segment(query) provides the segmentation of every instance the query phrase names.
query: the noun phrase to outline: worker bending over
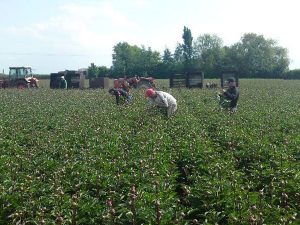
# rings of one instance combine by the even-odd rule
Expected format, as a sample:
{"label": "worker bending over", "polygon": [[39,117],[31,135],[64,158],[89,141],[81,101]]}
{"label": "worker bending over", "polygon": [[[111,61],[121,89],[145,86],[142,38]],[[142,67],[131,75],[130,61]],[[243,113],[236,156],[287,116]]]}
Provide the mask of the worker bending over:
{"label": "worker bending over", "polygon": [[170,94],[162,91],[156,91],[151,88],[150,88],[146,90],[145,96],[149,99],[151,107],[152,106],[157,106],[162,108],[166,108],[167,112],[167,117],[169,117],[173,114],[174,114],[177,109],[177,102],[175,98]]}
{"label": "worker bending over", "polygon": [[127,103],[131,103],[132,99],[132,95],[127,91],[123,90],[125,89],[119,88],[113,88],[109,90],[109,93],[114,96],[115,96],[116,100],[116,104],[119,105],[120,103],[120,99],[124,98]]}

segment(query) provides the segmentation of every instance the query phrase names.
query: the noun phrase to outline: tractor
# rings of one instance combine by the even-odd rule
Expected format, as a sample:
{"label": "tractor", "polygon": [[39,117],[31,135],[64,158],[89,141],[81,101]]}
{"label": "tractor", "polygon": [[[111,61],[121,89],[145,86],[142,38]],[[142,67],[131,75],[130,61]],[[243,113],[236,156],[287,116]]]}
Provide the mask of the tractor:
{"label": "tractor", "polygon": [[38,79],[37,79],[34,77],[33,76],[31,67],[25,66],[27,67],[9,67],[9,76],[1,80],[0,81],[0,85],[4,88],[10,87],[15,88],[21,89],[30,88],[37,88],[39,87],[38,83]]}
{"label": "tractor", "polygon": [[134,76],[136,77],[127,78],[123,78],[115,79],[114,82],[114,87],[117,88],[123,88],[127,90],[129,87],[132,88],[155,88],[154,78],[150,77],[140,77]]}
{"label": "tractor", "polygon": [[117,78],[119,79],[114,79],[114,88],[121,88],[128,92],[130,88],[130,86],[126,78]]}
{"label": "tractor", "polygon": [[155,88],[154,78],[152,77],[138,77],[137,76],[127,79],[128,84],[129,82],[130,87],[137,88],[143,88],[141,87],[150,88]]}
{"label": "tractor", "polygon": [[138,77],[134,76],[136,77],[126,78],[119,78],[114,80],[114,88],[122,88],[127,91],[129,91],[129,88],[155,88],[154,79],[153,77]]}

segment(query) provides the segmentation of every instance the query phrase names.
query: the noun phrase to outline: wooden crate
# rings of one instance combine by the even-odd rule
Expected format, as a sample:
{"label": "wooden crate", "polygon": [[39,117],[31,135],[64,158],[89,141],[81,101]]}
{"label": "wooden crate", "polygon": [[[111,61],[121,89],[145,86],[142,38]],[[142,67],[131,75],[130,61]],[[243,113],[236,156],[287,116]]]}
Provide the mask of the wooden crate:
{"label": "wooden crate", "polygon": [[203,88],[204,78],[204,73],[202,72],[193,72],[195,73],[177,74],[171,75],[170,80],[170,87],[173,88],[180,88],[184,87],[191,88]]}
{"label": "wooden crate", "polygon": [[170,88],[179,88],[186,87],[186,78],[187,80],[186,74],[174,74],[170,76]]}
{"label": "wooden crate", "polygon": [[204,73],[202,72],[196,72],[194,73],[188,73],[187,78],[187,87],[190,88],[203,88],[204,78]]}
{"label": "wooden crate", "polygon": [[95,78],[90,78],[89,80],[89,84],[90,88],[105,88],[105,89],[109,88],[109,78],[107,77],[99,77]]}

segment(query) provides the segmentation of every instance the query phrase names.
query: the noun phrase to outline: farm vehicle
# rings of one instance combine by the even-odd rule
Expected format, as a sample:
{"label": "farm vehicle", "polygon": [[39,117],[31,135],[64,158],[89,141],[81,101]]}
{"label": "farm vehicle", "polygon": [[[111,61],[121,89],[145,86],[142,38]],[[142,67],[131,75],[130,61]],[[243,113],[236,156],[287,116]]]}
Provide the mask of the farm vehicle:
{"label": "farm vehicle", "polygon": [[128,78],[127,81],[129,83],[130,87],[136,88],[140,88],[144,87],[149,88],[155,87],[154,78],[152,77],[142,77],[134,76],[136,77]]}
{"label": "farm vehicle", "polygon": [[61,88],[61,79],[63,76],[67,83],[67,88],[70,89],[78,89],[76,88],[83,89],[84,87],[84,80],[86,75],[86,71],[67,70],[63,71],[61,71],[57,73],[51,73],[50,76],[50,88],[53,89],[57,89]]}
{"label": "farm vehicle", "polygon": [[5,88],[16,88],[20,89],[31,88],[37,88],[39,87],[38,83],[38,79],[33,76],[31,67],[26,66],[28,67],[9,67],[9,75],[7,76],[3,76],[0,80],[0,87]]}
{"label": "farm vehicle", "polygon": [[155,87],[154,78],[152,77],[142,77],[134,76],[136,77],[127,78],[123,78],[115,79],[114,82],[114,87],[117,88],[126,88],[124,89],[133,88],[153,88]]}

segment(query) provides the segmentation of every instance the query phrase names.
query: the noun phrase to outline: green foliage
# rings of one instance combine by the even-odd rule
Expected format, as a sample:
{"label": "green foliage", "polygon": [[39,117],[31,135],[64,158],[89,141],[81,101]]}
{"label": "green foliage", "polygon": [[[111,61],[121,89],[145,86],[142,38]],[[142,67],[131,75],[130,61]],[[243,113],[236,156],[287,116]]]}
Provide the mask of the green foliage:
{"label": "green foliage", "polygon": [[237,113],[233,114],[220,110],[215,91],[206,89],[176,89],[168,90],[178,101],[178,110],[174,116],[168,119],[156,109],[152,111],[146,110],[146,103],[143,90],[133,90],[134,100],[131,106],[116,106],[114,99],[106,90],[68,90],[67,97],[65,91],[42,88],[35,90],[0,90],[2,100],[0,123],[0,224],[238,224],[299,224],[300,198],[299,188],[300,184],[300,153],[299,111],[300,85],[299,81],[280,80],[248,80],[240,79],[241,95]]}
{"label": "green foliage", "polygon": [[175,66],[175,60],[171,52],[168,48],[166,48],[162,57],[162,61],[159,65],[158,68],[159,73],[161,78],[167,78],[176,71]]}
{"label": "green foliage", "polygon": [[150,48],[146,49],[143,45],[141,48],[135,45],[133,47],[126,42],[116,44],[114,47],[113,52],[113,61],[112,74],[114,77],[118,77],[138,75],[154,75],[157,70],[157,68],[160,62],[160,56],[159,52],[155,51]]}
{"label": "green foliage", "polygon": [[184,26],[182,38],[184,43],[182,45],[183,50],[183,54],[185,61],[184,60],[185,66],[186,71],[189,71],[191,68],[191,61],[193,57],[193,38],[190,29]]}
{"label": "green foliage", "polygon": [[107,76],[109,75],[110,71],[110,69],[105,66],[97,66],[93,63],[91,63],[91,64],[88,68],[88,78],[102,77]]}
{"label": "green foliage", "polygon": [[110,69],[105,66],[99,66],[98,69],[98,77],[104,77],[109,75],[110,71]]}
{"label": "green foliage", "polygon": [[162,56],[162,61],[163,63],[169,65],[167,64],[172,64],[174,61],[174,59],[173,59],[171,51],[167,48],[164,50],[163,58]]}
{"label": "green foliage", "polygon": [[244,35],[241,39],[241,41],[235,44],[231,48],[232,54],[235,55],[235,66],[238,70],[241,75],[247,77],[257,77],[274,78],[278,78],[288,70],[289,60],[287,54],[287,49],[277,46],[276,40],[270,39],[265,39],[263,35],[259,35],[252,33],[244,34]]}
{"label": "green foliage", "polygon": [[275,40],[271,39],[266,39],[263,35],[259,35],[254,33],[247,33],[242,36],[240,41],[230,46],[223,46],[223,42],[221,38],[213,34],[205,34],[201,35],[193,42],[192,34],[190,29],[184,26],[182,38],[183,44],[177,43],[173,53],[169,49],[165,49],[162,58],[158,51],[153,51],[151,48],[139,47],[135,45],[130,45],[126,42],[120,42],[114,46],[112,57],[112,77],[118,77],[140,75],[151,75],[157,78],[168,78],[171,74],[180,73],[185,73],[188,71],[203,71],[206,78],[218,78],[224,70],[228,70],[236,71],[241,77],[254,78],[282,78],[288,70],[290,59],[289,60],[287,49],[279,46]]}
{"label": "green foliage", "polygon": [[220,74],[221,73],[220,69],[222,66],[222,62],[224,59],[224,53],[222,39],[215,35],[205,34],[204,35],[200,35],[193,44],[194,52],[194,57],[198,63],[202,71],[205,73],[206,77],[215,75],[215,76]]}
{"label": "green foliage", "polygon": [[231,101],[226,99],[225,98],[223,95],[219,95],[219,104],[222,108],[227,109],[230,107]]}
{"label": "green foliage", "polygon": [[296,69],[294,70],[290,70],[286,73],[285,73],[283,78],[286,79],[300,79],[300,69]]}
{"label": "green foliage", "polygon": [[99,70],[99,69],[94,63],[90,63],[92,64],[88,67],[88,77],[91,78],[97,77]]}

